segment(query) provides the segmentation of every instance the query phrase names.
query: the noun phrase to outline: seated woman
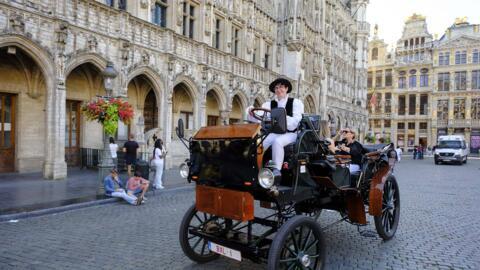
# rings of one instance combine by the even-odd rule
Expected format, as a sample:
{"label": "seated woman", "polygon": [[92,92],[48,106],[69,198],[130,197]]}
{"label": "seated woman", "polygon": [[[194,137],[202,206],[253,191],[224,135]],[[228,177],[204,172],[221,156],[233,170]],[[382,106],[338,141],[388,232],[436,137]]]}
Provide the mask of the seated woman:
{"label": "seated woman", "polygon": [[351,162],[349,168],[351,175],[355,174],[360,171],[362,158],[364,154],[369,152],[364,148],[362,144],[355,140],[356,135],[354,131],[348,128],[342,130],[342,137],[344,138],[345,144],[341,144],[337,147],[341,150],[337,154],[350,155],[351,157]]}
{"label": "seated woman", "polygon": [[321,139],[326,141],[329,142],[328,148],[331,154],[335,154],[335,153],[340,150],[335,146],[335,143],[333,139],[332,138],[330,130],[330,124],[329,122],[325,120],[321,120],[320,122],[320,126],[319,135]]}

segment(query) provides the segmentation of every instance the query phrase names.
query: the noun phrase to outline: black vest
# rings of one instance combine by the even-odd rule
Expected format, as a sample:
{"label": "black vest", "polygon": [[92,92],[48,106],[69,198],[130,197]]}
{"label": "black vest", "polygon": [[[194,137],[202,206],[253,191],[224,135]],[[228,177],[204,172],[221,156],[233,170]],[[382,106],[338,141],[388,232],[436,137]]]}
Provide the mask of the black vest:
{"label": "black vest", "polygon": [[[293,106],[294,98],[288,98],[285,108],[287,115],[291,117],[293,116]],[[271,100],[270,109],[273,109],[278,107],[278,104],[276,100]]]}

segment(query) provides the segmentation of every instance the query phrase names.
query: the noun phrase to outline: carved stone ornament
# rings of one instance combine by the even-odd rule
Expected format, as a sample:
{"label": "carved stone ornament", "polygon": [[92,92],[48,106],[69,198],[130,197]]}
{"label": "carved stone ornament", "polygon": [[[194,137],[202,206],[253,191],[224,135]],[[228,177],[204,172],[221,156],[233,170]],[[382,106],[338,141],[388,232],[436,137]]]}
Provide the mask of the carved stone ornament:
{"label": "carved stone ornament", "polygon": [[122,60],[127,61],[128,61],[130,52],[131,45],[130,42],[127,41],[123,41],[121,45],[120,52],[121,52],[121,56]]}
{"label": "carved stone ornament", "polygon": [[94,51],[92,52],[96,51],[96,50],[98,46],[98,42],[96,36],[92,35],[90,35],[87,40],[88,50],[90,51]]}
{"label": "carved stone ornament", "polygon": [[68,34],[68,23],[64,22],[61,22],[59,25],[57,30],[56,31],[56,40],[58,48],[60,51],[64,51],[67,42]]}
{"label": "carved stone ornament", "polygon": [[149,56],[148,52],[144,51],[142,54],[142,63],[148,65],[150,62],[150,54]]}
{"label": "carved stone ornament", "polygon": [[148,8],[149,4],[149,0],[140,0],[140,4],[141,8],[145,9]]}
{"label": "carved stone ornament", "polygon": [[12,13],[10,18],[9,21],[11,29],[14,33],[20,33],[20,34],[25,32],[25,24],[23,16],[21,14],[13,13]]}
{"label": "carved stone ornament", "polygon": [[177,10],[176,14],[177,18],[177,26],[181,27],[183,24],[183,4],[185,1],[183,0],[179,0],[177,4]]}

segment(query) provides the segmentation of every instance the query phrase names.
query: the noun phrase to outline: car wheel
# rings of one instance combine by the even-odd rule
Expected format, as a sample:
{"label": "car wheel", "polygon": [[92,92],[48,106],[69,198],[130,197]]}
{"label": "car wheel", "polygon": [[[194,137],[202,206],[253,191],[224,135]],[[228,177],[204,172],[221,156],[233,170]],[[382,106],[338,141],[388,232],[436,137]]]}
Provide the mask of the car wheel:
{"label": "car wheel", "polygon": [[375,225],[377,232],[382,239],[387,240],[391,239],[395,234],[398,226],[400,215],[400,197],[399,188],[396,180],[393,176],[389,176],[384,185],[384,189],[382,201],[382,215],[374,217]]}
{"label": "car wheel", "polygon": [[181,247],[185,255],[192,260],[198,263],[206,263],[219,258],[220,255],[213,252],[209,250],[207,240],[199,236],[194,235],[190,233],[190,229],[198,229],[204,231],[206,227],[215,225],[217,223],[211,223],[216,219],[212,215],[204,213],[197,211],[194,203],[187,211],[184,216],[181,223],[179,230],[179,238]]}
{"label": "car wheel", "polygon": [[435,158],[434,162],[437,166],[440,162],[436,159]]}
{"label": "car wheel", "polygon": [[465,156],[465,160],[463,162],[465,165],[467,162],[468,156]]}
{"label": "car wheel", "polygon": [[295,216],[282,225],[272,241],[268,255],[268,270],[287,269],[314,269],[318,270],[323,268],[325,260],[325,247],[324,240],[319,223],[316,222],[311,218],[303,216]]}

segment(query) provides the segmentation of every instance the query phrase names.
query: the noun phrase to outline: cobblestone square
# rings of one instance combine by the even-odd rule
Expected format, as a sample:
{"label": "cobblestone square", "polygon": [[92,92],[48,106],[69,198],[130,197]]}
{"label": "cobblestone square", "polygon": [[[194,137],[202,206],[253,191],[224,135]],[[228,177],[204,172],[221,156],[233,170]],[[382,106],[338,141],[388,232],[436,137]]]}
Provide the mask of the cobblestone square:
{"label": "cobblestone square", "polygon": [[[193,202],[193,189],[160,193],[149,197],[147,203],[140,207],[135,207],[122,203],[116,203],[12,222],[0,223],[2,239],[0,246],[0,269],[132,269],[137,268],[152,269],[265,269],[265,265],[257,265],[247,261],[240,263],[224,258],[204,265],[197,265],[186,258],[181,251],[178,239],[178,227],[185,211]],[[401,218],[396,236],[390,242],[384,242],[378,237],[366,237],[359,234],[356,227],[345,222],[325,230],[327,255],[326,269],[480,269],[480,217],[478,207],[480,160],[469,160],[466,165],[434,165],[432,159],[418,160],[405,159],[395,168],[401,194]],[[324,226],[338,219],[339,215],[335,212],[323,212],[319,220]],[[372,218],[369,225],[361,230],[375,231]]]}

